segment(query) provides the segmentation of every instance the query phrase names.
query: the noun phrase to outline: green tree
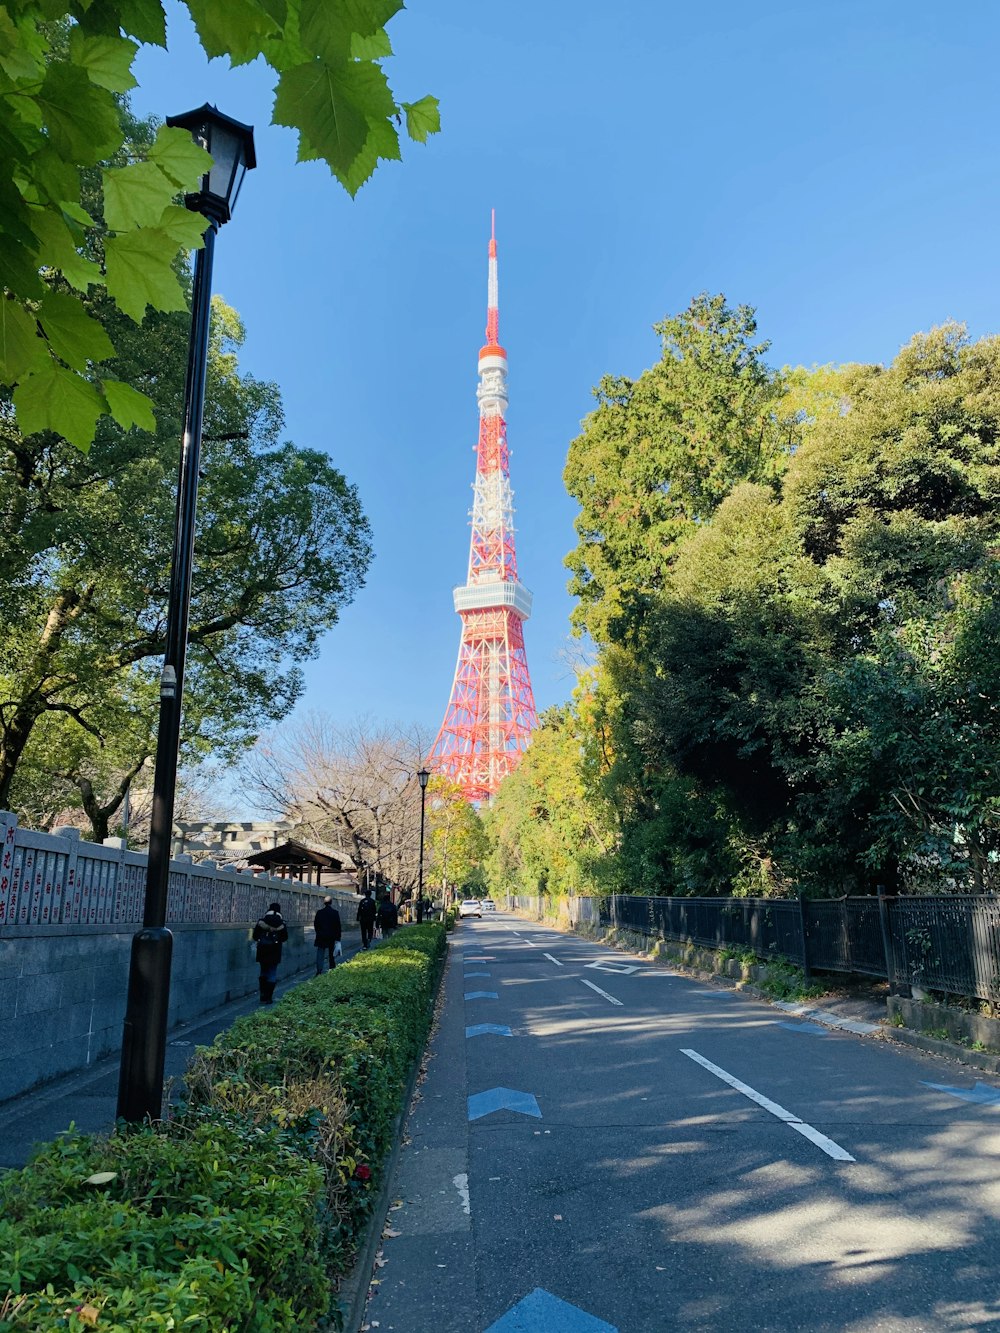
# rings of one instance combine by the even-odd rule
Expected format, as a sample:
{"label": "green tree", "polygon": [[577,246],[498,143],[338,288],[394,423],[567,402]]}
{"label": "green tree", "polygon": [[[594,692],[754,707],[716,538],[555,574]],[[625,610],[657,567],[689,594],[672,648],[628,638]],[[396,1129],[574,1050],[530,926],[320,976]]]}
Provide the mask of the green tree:
{"label": "green tree", "polygon": [[1000,713],[997,492],[1000,485],[1000,339],[970,343],[962,328],[948,326],[914,338],[889,367],[822,368],[813,387],[806,372],[794,372],[798,401],[820,406],[800,414],[801,441],[777,485],[739,485],[678,551],[663,591],[648,607],[631,655],[611,667],[621,699],[616,780],[625,793],[621,857],[659,892],[683,891],[707,849],[701,888],[785,892],[794,886],[825,893],[874,887],[991,887],[1000,843]]}
{"label": "green tree", "polygon": [[[0,9],[0,141],[5,167],[0,199],[0,384],[13,389],[13,404],[25,436],[49,429],[83,449],[90,447],[98,420],[109,414],[122,426],[151,427],[151,403],[109,367],[117,345],[83,299],[98,286],[128,319],[140,322],[146,311],[183,310],[185,295],[177,274],[177,254],[200,245],[204,221],[184,209],[177,196],[195,187],[209,160],[185,130],[161,128],[151,143],[135,143],[124,97],[136,84],[131,65],[141,43],[166,46],[166,21],[160,0],[8,0]],[[234,66],[264,59],[277,74],[273,121],[299,130],[299,160],[322,159],[352,196],[371,175],[379,161],[400,158],[399,129],[404,117],[408,135],[421,143],[440,127],[436,98],[401,103],[390,90],[381,62],[392,54],[385,24],[403,7],[400,0],[185,0],[207,55],[229,57]],[[86,173],[102,163],[100,215],[89,200]]]}
{"label": "green tree", "polygon": [[485,823],[490,849],[486,870],[491,884],[501,890],[516,893],[575,893],[592,891],[600,885],[600,866],[612,849],[614,836],[606,806],[590,787],[591,773],[577,706],[571,705],[545,712],[530,747],[514,772],[504,779],[486,815]]}
{"label": "green tree", "polygon": [[[149,723],[164,644],[179,432],[188,336],[186,314],[152,313],[140,329],[124,318],[106,296],[93,300],[94,315],[113,329],[119,352],[112,364],[123,381],[138,385],[158,404],[156,430],[124,429],[109,417],[100,421],[93,449],[85,456],[50,431],[24,436],[9,405],[0,413],[0,613],[6,630],[0,641],[0,808],[16,800],[15,776],[43,719],[49,746],[56,724],[70,729],[61,744],[68,757],[80,755],[80,731],[127,769],[150,747]],[[256,736],[262,725],[285,715],[302,690],[298,668],[361,586],[371,553],[369,529],[356,492],[323,454],[282,441],[282,405],[277,387],[241,373],[236,360],[244,332],[235,312],[216,300],[211,334],[205,444],[185,692],[184,730],[190,755],[211,750],[231,757]]]}
{"label": "green tree", "polygon": [[459,787],[442,776],[434,774],[429,781],[426,794],[425,877],[425,891],[430,895],[438,885],[444,890],[451,886],[461,888],[480,887],[483,881],[483,864],[487,851],[486,837],[479,813],[464,797]]}
{"label": "green tree", "polygon": [[661,360],[635,380],[606,375],[595,390],[598,407],[585,421],[582,434],[571,444],[564,474],[567,490],[581,505],[575,524],[579,542],[566,561],[572,573],[569,590],[579,598],[572,620],[599,642],[626,640],[642,617],[648,601],[664,590],[679,543],[708,519],[739,480],[768,480],[780,470],[788,445],[788,427],[777,415],[783,380],[763,362],[769,344],[757,341],[755,312],[745,305],[730,310],[722,296],[701,295],[682,313],[655,326],[663,347]]}

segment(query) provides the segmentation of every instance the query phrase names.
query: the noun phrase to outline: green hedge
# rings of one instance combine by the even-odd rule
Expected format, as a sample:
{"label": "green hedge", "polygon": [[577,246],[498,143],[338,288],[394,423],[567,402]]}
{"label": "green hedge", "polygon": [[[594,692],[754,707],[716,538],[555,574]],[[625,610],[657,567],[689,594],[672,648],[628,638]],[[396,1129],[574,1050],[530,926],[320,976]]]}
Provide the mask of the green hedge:
{"label": "green hedge", "polygon": [[165,1122],[95,1138],[69,1133],[42,1149],[27,1167],[0,1180],[0,1330],[102,1330],[107,1333],[179,1328],[206,1333],[294,1333],[339,1326],[333,1291],[352,1263],[356,1241],[371,1206],[408,1076],[427,1036],[436,976],[445,948],[445,927],[428,924],[407,928],[349,963],[299,986],[274,1006],[239,1020],[210,1047],[197,1050],[186,1075],[186,1098]]}

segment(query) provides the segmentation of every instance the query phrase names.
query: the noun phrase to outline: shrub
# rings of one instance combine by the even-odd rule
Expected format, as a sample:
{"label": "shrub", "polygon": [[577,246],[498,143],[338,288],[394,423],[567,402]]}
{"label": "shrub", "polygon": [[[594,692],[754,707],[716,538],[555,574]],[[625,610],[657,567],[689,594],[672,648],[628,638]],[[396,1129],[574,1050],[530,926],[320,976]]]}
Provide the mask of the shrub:
{"label": "shrub", "polygon": [[0,1178],[0,1326],[0,1330],[82,1330],[96,1326],[107,1333],[181,1326],[210,1333],[301,1333],[331,1316],[333,1283],[346,1272],[371,1201],[409,1071],[427,1036],[437,969],[445,949],[445,928],[431,924],[406,928],[374,950],[295,989],[272,1008],[239,1020],[210,1047],[197,1049],[186,1074],[186,1097],[168,1121],[138,1129],[122,1127],[108,1138],[68,1134],[43,1149],[27,1168]]}

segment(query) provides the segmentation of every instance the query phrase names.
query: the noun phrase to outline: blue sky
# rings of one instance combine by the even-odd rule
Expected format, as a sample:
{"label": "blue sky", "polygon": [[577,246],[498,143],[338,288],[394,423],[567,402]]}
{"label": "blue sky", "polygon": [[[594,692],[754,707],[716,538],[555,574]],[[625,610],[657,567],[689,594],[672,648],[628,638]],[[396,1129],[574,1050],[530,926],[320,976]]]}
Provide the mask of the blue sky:
{"label": "blue sky", "polygon": [[539,710],[568,698],[572,685],[564,556],[573,545],[574,508],[560,481],[568,445],[592,404],[591,387],[607,371],[636,375],[659,356],[651,325],[705,289],[754,306],[774,364],[890,359],[912,333],[949,318],[965,320],[976,337],[997,329],[1000,195],[996,66],[1000,47],[1000,9],[984,0],[949,6],[918,0],[831,4],[635,1],[618,8],[585,0],[483,4],[461,0],[415,0],[389,26],[396,54],[386,67],[396,96],[411,101],[431,91],[441,99],[442,134],[381,169],[353,203],[321,164],[296,164],[294,133],[270,126],[272,72],[204,59],[183,9],[170,8],[169,53],[146,49],[137,61],[136,111],[166,115],[208,102],[256,127],[258,164],[218,245],[215,287],[246,319],[245,368],[282,386],[290,439],[325,450],[361,492],[377,551],[366,587],[307,668],[302,710],[321,709],[346,722],[362,714],[437,729],[447,701],[460,635],[450,590],[465,579],[477,423],[475,366],[484,328],[490,207],[497,208],[502,338],[510,358],[509,431],[521,577],[535,595],[525,640]]}

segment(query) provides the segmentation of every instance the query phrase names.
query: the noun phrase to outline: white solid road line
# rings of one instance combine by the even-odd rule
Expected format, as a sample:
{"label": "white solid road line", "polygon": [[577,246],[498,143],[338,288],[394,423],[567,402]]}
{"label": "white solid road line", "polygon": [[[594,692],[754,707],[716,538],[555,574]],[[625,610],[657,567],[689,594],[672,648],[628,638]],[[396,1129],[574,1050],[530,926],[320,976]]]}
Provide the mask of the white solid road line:
{"label": "white solid road line", "polygon": [[691,1049],[682,1049],[681,1053],[699,1064],[721,1080],[764,1109],[812,1142],[834,1160],[853,1162],[857,1160],[838,1144],[775,1102],[767,1098]]}
{"label": "white solid road line", "polygon": [[565,966],[562,962],[549,953],[544,953],[543,957],[544,956],[555,964],[559,966]]}
{"label": "white solid road line", "polygon": [[623,1002],[608,993],[592,982],[586,979],[581,979],[584,984],[600,995],[614,1005],[623,1006]]}

